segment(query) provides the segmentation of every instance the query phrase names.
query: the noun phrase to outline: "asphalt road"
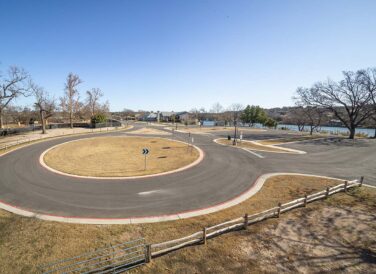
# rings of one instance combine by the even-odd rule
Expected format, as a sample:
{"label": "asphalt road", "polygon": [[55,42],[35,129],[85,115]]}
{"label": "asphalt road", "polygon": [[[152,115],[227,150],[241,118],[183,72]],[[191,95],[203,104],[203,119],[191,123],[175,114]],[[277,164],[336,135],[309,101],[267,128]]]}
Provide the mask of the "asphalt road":
{"label": "asphalt road", "polygon": [[[64,142],[88,137],[83,135],[59,138],[27,146],[0,157],[0,200],[8,204],[38,213],[70,217],[70,216],[90,218],[119,218],[142,217],[172,214],[208,207],[227,201],[249,189],[259,175],[272,172],[292,172],[331,176],[347,179],[356,179],[363,175],[366,179],[366,183],[376,185],[376,140],[358,140],[354,142],[347,140],[320,140],[286,145],[286,147],[307,151],[304,155],[281,154],[257,152],[265,158],[260,158],[249,152],[236,148],[222,146],[213,142],[214,139],[227,136],[223,131],[206,135],[194,134],[194,144],[200,147],[205,153],[205,157],[199,165],[177,173],[157,177],[121,180],[100,180],[69,177],[53,173],[41,166],[38,159],[41,153],[50,147]],[[275,138],[284,135],[273,131],[245,134],[246,139],[262,139]],[[187,141],[188,135],[183,133],[175,133],[171,138]],[[126,132],[110,132],[97,136],[119,136],[127,134]],[[132,130],[136,130],[143,125],[138,125]],[[90,134],[90,138],[98,134]]]}

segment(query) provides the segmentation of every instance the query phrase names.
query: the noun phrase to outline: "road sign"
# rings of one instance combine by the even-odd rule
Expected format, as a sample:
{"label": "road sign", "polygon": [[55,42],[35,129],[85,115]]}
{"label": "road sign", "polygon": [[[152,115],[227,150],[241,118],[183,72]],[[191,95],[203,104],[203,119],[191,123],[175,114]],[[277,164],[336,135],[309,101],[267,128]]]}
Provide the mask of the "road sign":
{"label": "road sign", "polygon": [[142,149],[142,153],[145,157],[144,158],[144,170],[146,170],[146,157],[148,153],[149,155],[149,149],[148,148],[144,148]]}

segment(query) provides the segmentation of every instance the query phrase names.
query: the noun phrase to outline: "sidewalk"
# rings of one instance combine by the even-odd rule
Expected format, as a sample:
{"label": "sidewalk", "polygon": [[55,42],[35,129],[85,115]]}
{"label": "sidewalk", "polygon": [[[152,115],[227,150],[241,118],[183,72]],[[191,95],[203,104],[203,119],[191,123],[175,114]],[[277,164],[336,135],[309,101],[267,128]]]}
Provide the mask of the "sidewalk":
{"label": "sidewalk", "polygon": [[121,128],[127,128],[125,127],[107,127],[105,128],[98,128],[94,129],[90,128],[68,128],[48,129],[46,134],[42,134],[42,130],[15,135],[0,137],[0,150],[12,146],[33,141],[48,138],[67,135],[77,134],[81,133],[102,132],[115,130]]}

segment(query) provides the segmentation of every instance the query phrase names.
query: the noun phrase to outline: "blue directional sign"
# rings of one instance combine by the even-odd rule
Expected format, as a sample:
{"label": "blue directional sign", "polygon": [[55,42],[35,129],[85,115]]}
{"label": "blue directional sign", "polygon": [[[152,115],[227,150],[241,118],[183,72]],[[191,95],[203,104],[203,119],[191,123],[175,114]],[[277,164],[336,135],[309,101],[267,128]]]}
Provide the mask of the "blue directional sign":
{"label": "blue directional sign", "polygon": [[145,155],[147,155],[149,153],[149,149],[145,148],[142,149],[142,154]]}

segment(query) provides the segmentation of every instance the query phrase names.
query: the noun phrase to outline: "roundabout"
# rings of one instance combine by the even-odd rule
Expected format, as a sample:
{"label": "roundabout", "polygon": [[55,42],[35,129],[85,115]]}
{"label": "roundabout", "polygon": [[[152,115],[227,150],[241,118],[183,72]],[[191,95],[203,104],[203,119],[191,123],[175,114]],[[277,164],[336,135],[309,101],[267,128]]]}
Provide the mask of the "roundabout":
{"label": "roundabout", "polygon": [[[184,170],[197,164],[203,159],[204,155],[201,149],[184,142],[158,137],[141,137],[115,136],[110,137],[102,137],[88,138],[70,141],[54,146],[43,152],[40,157],[40,161],[41,165],[54,172],[63,175],[86,178],[101,179],[117,179],[140,178],[163,175]],[[145,156],[141,153],[143,149],[147,149],[151,153]]]}
{"label": "roundabout", "polygon": [[[17,149],[0,157],[0,208],[17,214],[46,220],[75,223],[98,224],[123,224],[155,222],[182,219],[212,213],[232,206],[246,200],[258,190],[264,174],[283,172],[312,174],[349,179],[356,179],[363,175],[371,180],[375,177],[372,159],[376,152],[376,147],[373,141],[363,141],[356,145],[348,143],[339,146],[336,142],[317,140],[302,143],[286,144],[291,149],[306,151],[306,154],[290,154],[262,152],[263,158],[259,158],[247,151],[215,143],[213,140],[227,136],[227,132],[218,132],[215,136],[194,134],[194,148],[190,149],[187,143],[193,142],[186,133],[175,133],[166,138],[155,135],[128,134],[145,127],[136,124],[132,131],[112,132],[97,134],[63,137],[44,141]],[[146,146],[150,148],[150,165],[149,175],[142,168],[142,149]],[[252,134],[252,139],[268,139],[277,137],[274,132]],[[135,142],[127,151],[125,140]],[[354,167],[353,161],[363,164]],[[83,172],[82,166],[91,166]],[[101,170],[99,175],[96,170]]]}

